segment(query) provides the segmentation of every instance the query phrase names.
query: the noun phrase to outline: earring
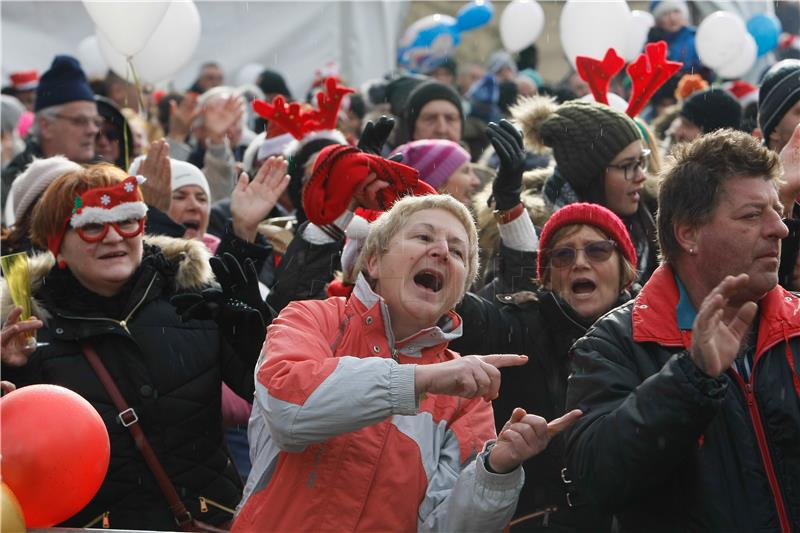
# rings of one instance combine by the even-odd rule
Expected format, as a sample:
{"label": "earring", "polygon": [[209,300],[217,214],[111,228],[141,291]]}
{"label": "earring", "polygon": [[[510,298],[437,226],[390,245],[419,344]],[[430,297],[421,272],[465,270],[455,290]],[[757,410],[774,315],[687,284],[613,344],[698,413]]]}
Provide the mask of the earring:
{"label": "earring", "polygon": [[690,255],[694,255],[695,251],[694,253],[694,249],[692,246],[688,251]]}
{"label": "earring", "polygon": [[66,262],[62,260],[59,260],[58,263],[58,268],[63,270],[64,269],[67,267]]}

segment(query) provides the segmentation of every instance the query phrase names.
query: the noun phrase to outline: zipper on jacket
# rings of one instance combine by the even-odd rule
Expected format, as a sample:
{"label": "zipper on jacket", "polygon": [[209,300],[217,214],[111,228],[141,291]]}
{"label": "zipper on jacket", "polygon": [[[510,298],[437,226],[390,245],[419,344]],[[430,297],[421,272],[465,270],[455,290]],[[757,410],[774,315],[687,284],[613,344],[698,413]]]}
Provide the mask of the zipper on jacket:
{"label": "zipper on jacket", "polygon": [[131,333],[127,326],[127,324],[145,300],[156,279],[155,273],[147,287],[142,297],[127,316],[121,321],[109,318],[89,317],[80,317],[64,315],[59,315],[63,318],[78,320],[112,322],[120,326],[131,336]]}
{"label": "zipper on jacket", "polygon": [[757,439],[759,449],[772,493],[779,519],[781,531],[788,533],[791,531],[782,496],[769,451],[752,385],[756,369],[755,358],[753,368],[750,374],[750,382],[745,384],[741,376],[737,372],[733,372],[737,382],[744,392],[750,417]]}
{"label": "zipper on jacket", "polygon": [[208,507],[209,505],[216,508],[231,514],[231,515],[235,514],[235,510],[230,508],[215,501],[202,496],[199,497],[200,512],[204,513],[208,512]]}
{"label": "zipper on jacket", "polygon": [[98,523],[102,521],[102,529],[110,529],[110,522],[109,518],[110,512],[106,511],[92,520],[81,528],[86,529],[91,528]]}

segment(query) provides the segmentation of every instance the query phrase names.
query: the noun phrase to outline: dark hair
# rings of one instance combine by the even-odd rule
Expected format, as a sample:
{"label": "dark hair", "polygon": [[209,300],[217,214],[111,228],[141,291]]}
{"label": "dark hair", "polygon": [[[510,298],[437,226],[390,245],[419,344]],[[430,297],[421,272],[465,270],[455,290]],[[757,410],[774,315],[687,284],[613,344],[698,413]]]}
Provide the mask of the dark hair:
{"label": "dark hair", "polygon": [[710,221],[719,202],[722,187],[727,180],[739,177],[751,177],[778,182],[782,169],[778,154],[764,146],[752,135],[732,129],[723,129],[697,137],[695,141],[675,147],[662,173],[658,199],[657,228],[662,262],[673,263],[682,250],[674,234],[675,225],[680,223],[699,227]]}

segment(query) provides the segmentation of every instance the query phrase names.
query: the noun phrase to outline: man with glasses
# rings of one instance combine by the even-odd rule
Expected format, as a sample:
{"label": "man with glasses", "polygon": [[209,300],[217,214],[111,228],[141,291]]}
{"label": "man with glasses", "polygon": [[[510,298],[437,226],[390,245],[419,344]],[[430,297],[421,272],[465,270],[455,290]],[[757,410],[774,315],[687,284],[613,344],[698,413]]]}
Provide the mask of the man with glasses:
{"label": "man with glasses", "polygon": [[676,147],[671,165],[662,173],[657,226],[662,262],[634,300],[610,312],[572,346],[573,366],[567,389],[566,410],[580,408],[584,414],[567,437],[565,478],[572,506],[595,505],[616,514],[621,531],[800,531],[800,507],[797,495],[800,477],[800,296],[777,284],[781,241],[788,233],[778,190],[782,171],[779,155],[745,132],[721,130],[701,136],[693,142]]}
{"label": "man with glasses", "polygon": [[48,158],[59,154],[76,163],[89,163],[95,159],[95,138],[103,123],[103,119],[98,113],[94,95],[81,68],[80,64],[75,58],[65,55],[58,55],[54,59],[49,70],[42,75],[37,90],[35,109],[36,120],[33,132],[26,141],[26,150],[13,159],[2,173],[2,202],[5,206],[7,193],[12,183],[34,158]]}

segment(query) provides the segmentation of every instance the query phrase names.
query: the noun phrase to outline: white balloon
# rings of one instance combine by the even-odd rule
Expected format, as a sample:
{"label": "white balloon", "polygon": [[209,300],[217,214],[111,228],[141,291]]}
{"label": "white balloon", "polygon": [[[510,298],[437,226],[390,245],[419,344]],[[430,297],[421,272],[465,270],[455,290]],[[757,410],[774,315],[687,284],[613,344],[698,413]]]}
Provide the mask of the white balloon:
{"label": "white balloon", "polygon": [[699,58],[705,66],[715,70],[726,65],[740,54],[742,46],[748,33],[744,21],[736,14],[723,11],[717,11],[706,17],[698,27],[696,35],[696,48]]}
{"label": "white balloon", "polygon": [[586,56],[601,60],[609,48],[614,48],[619,54],[625,47],[628,40],[628,33],[631,23],[631,12],[625,0],[609,0],[597,2],[587,2],[576,0],[567,0],[562,10],[560,21],[560,35],[565,54],[574,68],[577,55]]}
{"label": "white balloon", "polygon": [[[200,15],[194,3],[190,0],[173,0],[157,29],[141,51],[133,55],[132,62],[137,75],[141,81],[154,83],[166,79],[181,69],[192,57],[200,39],[201,25]],[[122,77],[128,78],[126,58],[115,50],[104,34],[97,32],[98,40],[101,50],[111,69]]]}
{"label": "white balloon", "polygon": [[738,55],[726,64],[719,67],[715,70],[720,77],[732,79],[739,78],[747,74],[756,62],[758,47],[754,38],[748,33],[746,33]]}
{"label": "white balloon", "polygon": [[265,66],[259,63],[248,63],[241,67],[238,72],[236,79],[236,83],[238,87],[245,85],[250,85],[255,84],[258,77],[266,68]]}
{"label": "white balloon", "polygon": [[109,68],[99,47],[98,39],[94,34],[81,40],[78,46],[77,53],[77,57],[83,70],[89,79],[96,78],[104,78]]}
{"label": "white balloon", "polygon": [[[612,108],[623,113],[625,113],[628,107],[628,102],[623,98],[615,93],[609,92],[608,91],[607,96],[609,103],[608,105]],[[596,102],[596,101],[592,93],[588,93],[579,99],[583,101]]]}
{"label": "white balloon", "polygon": [[510,52],[517,52],[522,50],[535,42],[543,30],[545,19],[543,10],[536,0],[514,0],[504,9],[499,23],[501,40],[504,48]]}
{"label": "white balloon", "polygon": [[171,0],[155,1],[131,1],[127,0],[107,1],[83,0],[84,5],[99,32],[103,34],[115,50],[123,55],[132,55],[142,50],[148,40],[154,33],[169,7]]}
{"label": "white balloon", "polygon": [[654,26],[655,22],[653,15],[649,12],[637,10],[631,11],[631,25],[629,30],[627,42],[620,54],[627,62],[631,62],[642,52],[647,41],[647,37],[650,29]]}

